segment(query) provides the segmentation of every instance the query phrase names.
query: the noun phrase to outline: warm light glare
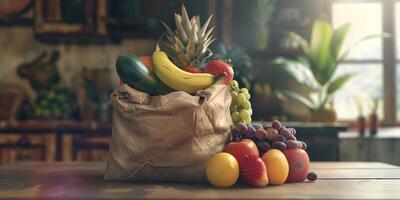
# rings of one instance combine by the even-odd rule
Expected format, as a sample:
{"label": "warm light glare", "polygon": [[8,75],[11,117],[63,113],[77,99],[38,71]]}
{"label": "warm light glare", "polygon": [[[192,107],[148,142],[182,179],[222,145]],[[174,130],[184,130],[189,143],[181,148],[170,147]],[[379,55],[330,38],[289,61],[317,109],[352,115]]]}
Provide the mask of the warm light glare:
{"label": "warm light glare", "polygon": [[397,118],[400,119],[400,96],[399,98],[400,90],[400,40],[400,2],[399,2],[395,4],[395,21],[394,19],[395,25],[395,32],[396,50],[397,67],[396,72],[396,80],[397,86],[396,84],[397,96]]}
{"label": "warm light glare", "polygon": [[[378,97],[381,103],[383,100],[383,75],[382,52],[382,39],[376,38],[364,42],[356,46],[346,58],[347,61],[352,61],[340,65],[336,75],[352,72],[357,74],[346,86],[335,95],[334,105],[340,119],[348,120],[352,120],[360,115],[360,111],[354,99],[358,98],[361,100],[362,114],[367,116],[372,110],[372,98]],[[358,41],[364,37],[370,35],[374,35],[382,33],[382,7],[381,3],[373,2],[375,3],[368,2],[366,3],[335,3],[332,8],[332,18],[334,29],[345,23],[350,22],[351,26],[350,32],[344,44],[344,49],[351,47]],[[383,117],[382,107],[381,105],[378,110],[378,116]]]}
{"label": "warm light glare", "polygon": [[[337,3],[333,5],[332,17],[334,29],[338,27],[343,24],[349,22],[351,23],[351,27],[350,32],[345,43],[345,47],[349,47],[362,38],[368,35],[378,34],[382,33],[382,7],[381,3]],[[351,53],[348,57],[348,59],[369,59],[367,60],[376,59],[382,59],[382,40],[378,39],[372,39],[364,42],[356,47]]]}

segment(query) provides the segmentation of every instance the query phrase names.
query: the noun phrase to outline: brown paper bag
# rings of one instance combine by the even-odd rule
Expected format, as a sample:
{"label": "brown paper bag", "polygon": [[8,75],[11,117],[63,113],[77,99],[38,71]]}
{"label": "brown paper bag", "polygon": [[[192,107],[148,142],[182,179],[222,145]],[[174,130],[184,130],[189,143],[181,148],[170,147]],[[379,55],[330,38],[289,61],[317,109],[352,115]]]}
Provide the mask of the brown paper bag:
{"label": "brown paper bag", "polygon": [[113,117],[112,140],[104,178],[108,180],[168,181],[185,181],[196,182],[205,181],[204,166],[209,157],[222,150],[228,139],[229,132],[232,122],[229,110],[231,99],[229,89],[226,85],[216,84],[205,90],[199,91],[194,96],[180,91],[161,96],[155,96],[151,97],[145,93],[136,90],[125,84],[115,89],[111,97],[114,108]]}

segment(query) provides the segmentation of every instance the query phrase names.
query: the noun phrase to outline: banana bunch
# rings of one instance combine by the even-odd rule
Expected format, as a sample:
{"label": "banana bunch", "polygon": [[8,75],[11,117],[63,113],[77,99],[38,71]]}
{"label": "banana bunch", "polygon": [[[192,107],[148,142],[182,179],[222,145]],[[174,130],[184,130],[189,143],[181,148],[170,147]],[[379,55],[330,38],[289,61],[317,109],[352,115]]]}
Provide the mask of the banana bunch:
{"label": "banana bunch", "polygon": [[190,94],[195,93],[196,91],[205,89],[209,87],[227,74],[224,74],[220,76],[214,76],[210,74],[206,73],[191,73],[184,71],[177,66],[173,63],[171,61],[168,57],[166,53],[160,50],[159,46],[157,45],[156,49],[153,53],[153,61],[154,69],[155,73],[160,80],[165,84],[171,88],[178,91],[184,91]]}

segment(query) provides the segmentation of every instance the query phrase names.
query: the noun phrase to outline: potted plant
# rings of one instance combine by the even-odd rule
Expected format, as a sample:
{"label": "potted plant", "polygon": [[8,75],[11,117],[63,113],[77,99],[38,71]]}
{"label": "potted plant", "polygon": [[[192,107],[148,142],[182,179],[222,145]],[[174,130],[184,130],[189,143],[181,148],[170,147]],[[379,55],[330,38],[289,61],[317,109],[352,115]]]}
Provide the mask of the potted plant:
{"label": "potted plant", "polygon": [[378,119],[378,115],[379,99],[378,97],[374,97],[372,100],[372,109],[371,113],[369,117],[369,124],[370,134],[372,135],[376,135],[378,130],[379,123]]}
{"label": "potted plant", "polygon": [[296,83],[301,85],[304,90],[302,93],[291,91],[285,91],[285,94],[298,100],[308,107],[311,112],[309,117],[309,121],[318,122],[335,122],[337,117],[332,105],[332,98],[335,92],[342,88],[355,74],[351,73],[336,75],[335,73],[339,65],[349,53],[354,46],[366,40],[376,37],[381,37],[385,35],[373,35],[367,36],[358,41],[348,48],[343,50],[343,43],[350,30],[351,24],[347,22],[334,30],[332,26],[328,21],[318,19],[313,24],[311,36],[309,41],[294,32],[289,35],[295,40],[302,52],[300,55],[294,58],[279,58],[275,60],[275,63],[280,65],[294,79]]}
{"label": "potted plant", "polygon": [[359,135],[360,134],[362,137],[365,133],[366,123],[366,119],[364,115],[363,108],[363,103],[362,98],[361,98],[358,96],[354,96],[354,101],[357,107],[358,111],[357,123]]}

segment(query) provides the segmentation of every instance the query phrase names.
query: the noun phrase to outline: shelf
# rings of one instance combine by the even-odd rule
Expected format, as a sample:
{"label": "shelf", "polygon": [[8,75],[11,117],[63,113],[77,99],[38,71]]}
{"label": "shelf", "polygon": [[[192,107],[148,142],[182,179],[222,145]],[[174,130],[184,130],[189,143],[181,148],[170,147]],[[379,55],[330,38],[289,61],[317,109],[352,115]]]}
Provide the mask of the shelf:
{"label": "shelf", "polygon": [[44,43],[54,44],[65,43],[69,43],[90,44],[101,44],[114,43],[119,41],[113,39],[113,38],[106,36],[95,35],[85,34],[42,34],[40,35],[36,34],[35,37],[39,40]]}
{"label": "shelf", "polygon": [[98,135],[96,134],[111,135],[111,124],[107,123],[93,122],[84,121],[62,120],[45,121],[35,120],[29,120],[25,121],[0,121],[0,134],[17,133],[30,133],[30,134],[58,132],[58,133],[63,132],[75,134],[80,134],[84,133],[85,135],[92,134]]}
{"label": "shelf", "polygon": [[4,18],[0,18],[0,26],[32,26],[33,24],[33,19],[31,18],[12,18],[6,19]]}
{"label": "shelf", "polygon": [[365,133],[364,135],[360,135],[357,131],[353,131],[341,132],[338,136],[342,139],[347,139],[366,140],[375,140],[379,139],[384,140],[384,139],[393,140],[399,140],[400,138],[400,128],[396,127],[386,127],[378,129],[378,134],[372,135],[368,132],[370,131],[365,131]]}

